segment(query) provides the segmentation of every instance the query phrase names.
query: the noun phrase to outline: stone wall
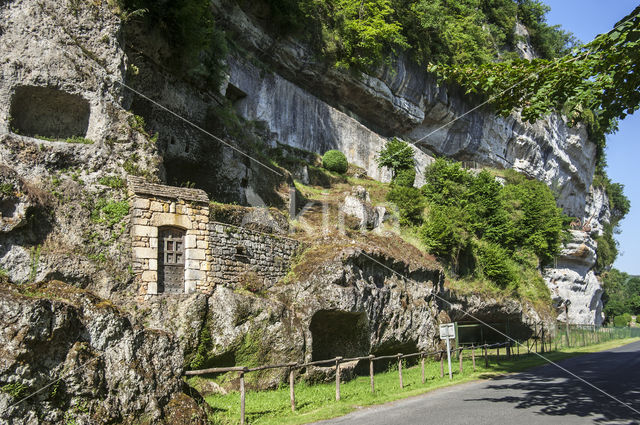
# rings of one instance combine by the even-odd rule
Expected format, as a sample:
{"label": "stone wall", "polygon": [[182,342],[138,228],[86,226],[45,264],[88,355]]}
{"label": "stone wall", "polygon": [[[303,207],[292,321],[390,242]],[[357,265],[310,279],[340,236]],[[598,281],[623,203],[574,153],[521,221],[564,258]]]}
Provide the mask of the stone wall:
{"label": "stone wall", "polygon": [[209,201],[205,192],[197,189],[180,188],[147,183],[141,178],[130,178],[129,182],[132,210],[131,215],[133,270],[140,284],[140,293],[150,295],[158,294],[158,271],[159,243],[158,232],[160,227],[166,226],[184,230],[184,293],[207,292],[214,288],[207,275],[211,257],[211,252],[208,245]]}
{"label": "stone wall", "polygon": [[204,190],[181,188],[148,183],[141,178],[129,177],[130,204],[131,203],[133,270],[139,282],[139,293],[146,295],[156,295],[163,291],[159,286],[159,263],[160,245],[159,229],[166,227],[184,230],[184,293],[199,292],[208,293],[218,284],[231,287],[243,287],[254,292],[274,284],[288,273],[293,258],[299,247],[299,242],[289,238],[255,231],[227,224],[209,221],[209,200]]}
{"label": "stone wall", "polygon": [[241,286],[252,291],[257,291],[263,288],[274,284],[288,273],[293,258],[300,246],[298,241],[284,237],[257,232],[231,225],[213,222],[209,225],[210,233],[209,245],[212,253],[212,260],[209,280],[216,284],[221,284],[227,286]]}

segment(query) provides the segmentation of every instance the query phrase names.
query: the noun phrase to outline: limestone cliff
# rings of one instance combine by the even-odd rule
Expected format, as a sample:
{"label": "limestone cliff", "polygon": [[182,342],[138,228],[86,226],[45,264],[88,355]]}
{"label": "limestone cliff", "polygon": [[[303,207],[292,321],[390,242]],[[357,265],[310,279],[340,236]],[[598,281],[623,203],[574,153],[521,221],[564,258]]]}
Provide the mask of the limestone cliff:
{"label": "limestone cliff", "polygon": [[[346,336],[354,353],[434,347],[437,322],[464,318],[464,309],[483,317],[507,316],[521,324],[541,317],[521,303],[458,296],[444,289],[441,269],[424,258],[414,265],[405,257],[409,249],[397,242],[397,251],[383,255],[377,250],[396,243],[371,239],[373,249],[354,249],[356,235],[331,249],[331,258],[311,258],[316,268],[267,288],[266,294],[252,294],[251,282],[218,284],[211,293],[153,296],[143,291],[131,264],[134,239],[126,175],[205,190],[212,201],[285,207],[290,200],[291,173],[263,158],[271,147],[285,144],[319,154],[338,147],[371,177],[388,182],[388,170],[378,170],[374,158],[389,136],[415,141],[417,185],[433,154],[451,156],[472,166],[513,167],[553,186],[565,211],[582,222],[555,269],[545,272],[560,306],[568,297],[571,321],[598,322],[599,284],[593,272],[593,234],[607,218],[606,197],[591,188],[595,149],[582,127],[569,128],[559,115],[533,125],[521,122],[516,115],[501,119],[453,87],[438,87],[431,76],[405,58],[373,75],[350,75],[320,63],[298,40],[274,38],[241,9],[212,1],[215,11],[231,32],[243,35],[228,59],[228,80],[221,91],[175,75],[157,57],[163,43],[124,21],[111,2],[58,2],[51,0],[0,1],[0,114],[0,267],[11,281],[21,284],[60,279],[72,285],[73,301],[45,291],[27,294],[2,280],[3,344],[17,347],[15,353],[2,353],[1,384],[39,388],[66,367],[79,365],[82,359],[100,355],[105,363],[74,378],[63,399],[36,399],[52,405],[47,420],[59,420],[65,408],[74,407],[83,420],[100,411],[106,420],[123,422],[126,415],[149,416],[153,423],[171,419],[171,404],[189,404],[179,385],[182,368],[213,360],[216,365],[235,364],[249,354],[252,361],[288,360],[332,356],[324,345],[323,325],[329,323],[337,333],[342,323],[353,324],[359,333]],[[404,282],[367,260],[367,255],[414,277],[417,282]],[[39,407],[28,403],[10,411],[11,420],[24,416],[38,422]],[[111,388],[127,384],[128,396],[123,399],[111,394]],[[138,401],[129,396],[143,385],[153,389]],[[55,351],[50,358],[34,354],[33,345]],[[224,246],[231,256],[244,255],[241,246]],[[99,396],[107,399],[102,411],[96,403],[82,404]],[[50,338],[70,329],[57,348]],[[96,393],[84,394],[85,382],[96,383]],[[436,301],[435,293],[454,302],[454,308]],[[245,122],[224,108],[229,100]],[[14,400],[3,393],[0,402],[5,408]],[[238,152],[246,152],[270,165],[260,164]],[[273,376],[266,376],[266,385],[275,384]],[[225,138],[224,144],[204,132]],[[523,324],[522,337],[531,334]],[[136,46],[150,47],[141,53]]]}
{"label": "limestone cliff", "polygon": [[[422,173],[435,154],[453,158],[470,167],[512,168],[548,184],[557,195],[558,204],[566,213],[598,232],[608,220],[606,195],[591,185],[595,168],[596,146],[590,141],[583,125],[569,126],[563,117],[554,114],[533,124],[523,122],[516,112],[505,118],[496,115],[489,107],[465,95],[457,87],[439,86],[427,72],[403,57],[398,58],[390,69],[385,68],[373,75],[342,73],[315,59],[305,45],[291,38],[275,39],[239,7],[226,7],[214,2],[232,32],[239,35],[236,41],[248,50],[251,60],[232,55],[229,59],[229,78],[226,90],[236,109],[245,118],[264,122],[275,140],[318,153],[337,148],[344,151],[350,161],[366,169],[371,176],[386,181],[390,176],[377,169],[374,158],[388,136],[399,136],[414,143],[416,148],[416,186],[423,184]],[[591,260],[584,270],[566,264],[546,271],[547,281],[558,297],[557,285],[563,286],[561,298],[570,300],[577,294],[576,303],[569,310],[569,321],[581,323],[601,323],[600,283],[592,270],[595,262]],[[557,272],[565,276],[563,284],[551,276]],[[590,301],[586,305],[577,299],[586,294]],[[261,69],[256,68],[254,63],[259,60],[267,64]],[[588,231],[585,237],[588,243],[596,246]],[[584,283],[588,273],[590,283]]]}

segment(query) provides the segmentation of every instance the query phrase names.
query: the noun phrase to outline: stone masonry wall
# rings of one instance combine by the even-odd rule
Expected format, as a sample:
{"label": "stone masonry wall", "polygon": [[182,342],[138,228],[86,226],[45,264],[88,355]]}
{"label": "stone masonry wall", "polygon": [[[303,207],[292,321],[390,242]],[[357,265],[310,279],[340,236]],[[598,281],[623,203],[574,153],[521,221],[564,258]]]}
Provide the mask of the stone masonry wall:
{"label": "stone masonry wall", "polygon": [[184,293],[199,292],[210,293],[217,284],[229,287],[243,287],[255,291],[274,284],[288,273],[293,258],[299,247],[299,242],[285,237],[264,233],[227,224],[209,221],[209,200],[205,192],[197,189],[182,188],[148,183],[142,179],[130,177],[128,182],[131,206],[133,270],[139,283],[140,295],[157,295],[158,291],[159,228],[167,226],[185,231],[184,242]]}
{"label": "stone masonry wall", "polygon": [[292,260],[300,246],[298,241],[284,237],[257,232],[231,225],[213,222],[209,225],[210,237],[209,244],[212,254],[212,261],[209,279],[216,284],[235,287],[243,284],[247,289],[255,291],[274,284],[288,273]]}
{"label": "stone masonry wall", "polygon": [[180,188],[146,183],[142,179],[130,178],[129,182],[132,210],[132,236],[133,270],[140,284],[140,294],[153,295],[158,294],[158,228],[166,226],[175,227],[185,231],[184,246],[185,268],[184,283],[184,292],[209,292],[213,287],[207,273],[211,258],[211,252],[208,245],[209,203],[206,193],[200,190]]}

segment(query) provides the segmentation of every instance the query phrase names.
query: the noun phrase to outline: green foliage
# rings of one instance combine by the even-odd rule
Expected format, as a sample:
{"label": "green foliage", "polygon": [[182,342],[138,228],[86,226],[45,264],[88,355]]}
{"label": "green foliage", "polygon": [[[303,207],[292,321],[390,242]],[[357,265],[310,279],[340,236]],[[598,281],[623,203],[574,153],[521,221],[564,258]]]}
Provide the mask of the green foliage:
{"label": "green foliage", "polygon": [[405,37],[402,33],[402,27],[395,17],[395,12],[391,5],[391,0],[334,0],[336,13],[334,17],[338,36],[339,53],[337,65],[347,68],[354,65],[361,69],[368,69],[383,62],[387,52],[400,48],[409,48]]}
{"label": "green foliage", "polygon": [[55,142],[56,141],[62,141],[67,143],[76,144],[93,144],[94,142],[93,140],[80,136],[75,136],[64,139],[58,139],[50,137],[42,136],[36,134],[36,135],[32,136],[40,140]]}
{"label": "green foliage", "polygon": [[626,314],[636,315],[640,315],[640,276],[632,276],[620,271],[616,269],[612,269],[602,275],[603,287],[603,293],[602,298],[604,305],[604,310],[606,321],[611,322],[612,318]]}
{"label": "green foliage", "polygon": [[125,12],[130,19],[131,24],[142,23],[149,29],[154,29],[165,38],[172,49],[169,65],[173,67],[175,71],[191,76],[200,78],[217,87],[222,80],[224,69],[224,59],[227,53],[227,46],[224,33],[216,28],[214,18],[209,0],[187,0],[178,2],[147,0],[121,0],[125,9],[134,13]]}
{"label": "green foliage", "polygon": [[0,183],[0,194],[9,197],[14,195],[15,189],[14,185],[10,183]]}
{"label": "green foliage", "polygon": [[519,0],[518,11],[518,19],[526,26],[529,33],[531,42],[536,52],[543,58],[549,59],[561,56],[567,54],[577,41],[573,35],[562,30],[559,25],[549,26],[546,22],[545,15],[552,9],[538,0]]}
{"label": "green foliage", "polygon": [[389,201],[394,203],[399,209],[399,218],[400,224],[404,226],[419,225],[423,222],[423,212],[425,205],[423,197],[419,189],[412,187],[407,187],[398,185],[394,185],[388,193],[386,199]]}
{"label": "green foliage", "polygon": [[212,349],[212,341],[211,334],[207,323],[202,328],[199,335],[199,343],[195,353],[189,364],[191,370],[201,369],[206,366]]}
{"label": "green foliage", "polygon": [[629,326],[632,318],[630,314],[626,313],[625,314],[617,316],[615,316],[613,322],[615,327],[625,327]]}
{"label": "green foliage", "polygon": [[604,158],[597,168],[594,178],[593,186],[602,188],[605,192],[609,202],[609,206],[611,214],[609,224],[605,225],[603,234],[596,239],[597,243],[597,256],[596,271],[602,272],[608,269],[615,261],[618,254],[617,243],[613,235],[617,232],[618,224],[628,213],[630,209],[630,202],[624,193],[624,185],[617,183],[613,183],[607,175],[604,169],[605,163]]}
{"label": "green foliage", "polygon": [[132,129],[133,129],[141,133],[146,134],[146,123],[144,117],[134,114],[130,116],[129,115],[128,122]]}
{"label": "green foliage", "polygon": [[98,179],[98,183],[109,187],[113,189],[123,189],[125,186],[125,181],[121,177],[113,175],[109,175],[111,176],[104,176]]}
{"label": "green foliage", "polygon": [[338,66],[363,70],[370,70],[376,66],[386,63],[401,50],[409,50],[419,63],[464,64],[475,64],[488,63],[514,55],[509,53],[515,47],[514,27],[517,19],[521,14],[529,27],[534,48],[546,58],[553,58],[567,50],[572,41],[572,37],[555,26],[549,26],[545,21],[546,7],[534,0],[419,0],[265,0],[271,11],[270,21],[281,33],[292,32],[303,33],[317,50]]}
{"label": "green foliage", "polygon": [[618,254],[618,245],[613,236],[613,227],[609,224],[604,226],[604,231],[602,235],[596,238],[597,245],[596,270],[599,272],[603,272],[609,269],[616,259]]}
{"label": "green foliage", "polygon": [[414,154],[413,150],[406,142],[393,138],[385,143],[384,148],[379,151],[376,160],[379,168],[384,167],[391,169],[394,177],[401,171],[414,168]]}
{"label": "green foliage", "polygon": [[409,187],[413,187],[415,181],[416,173],[415,168],[405,169],[399,170],[393,179],[392,184],[400,186]]}
{"label": "green foliage", "polygon": [[337,150],[329,150],[323,155],[322,160],[323,167],[328,170],[342,174],[346,172],[348,168],[348,163],[345,155],[341,152]]}
{"label": "green foliage", "polygon": [[19,382],[12,383],[6,384],[0,387],[0,391],[8,394],[14,398],[20,398],[25,394],[28,387]]}
{"label": "green foliage", "polygon": [[80,144],[92,144],[95,142],[94,141],[83,137],[77,136],[72,136],[74,137],[66,138],[64,141],[67,143]]}
{"label": "green foliage", "polygon": [[427,200],[438,205],[449,206],[455,205],[462,207],[466,204],[467,198],[468,187],[473,178],[473,176],[464,170],[459,162],[451,162],[444,158],[437,158],[435,162],[425,169],[425,178],[426,184],[422,187],[422,191]]}
{"label": "green foliage", "polygon": [[[604,149],[604,134],[617,130],[617,119],[622,119],[640,108],[640,78],[636,68],[640,60],[640,6],[615,26],[609,33],[598,36],[591,42],[554,61],[545,59],[527,60],[514,60],[507,63],[490,63],[474,67],[432,66],[431,70],[439,73],[444,80],[456,83],[466,88],[468,93],[480,93],[490,98],[492,103],[499,113],[506,115],[515,109],[520,109],[523,119],[532,122],[550,112],[559,111],[568,116],[572,125],[580,121],[587,124],[592,137],[598,144],[600,158]],[[544,8],[538,1],[521,1],[527,11],[524,19],[534,19],[542,13]],[[553,51],[556,42],[550,39],[547,43]]]}
{"label": "green foliage", "polygon": [[487,242],[480,242],[475,250],[477,262],[477,273],[486,277],[493,281],[501,288],[516,287],[519,279],[519,269],[517,265],[511,257],[505,248],[495,243]]}
{"label": "green foliage", "polygon": [[556,202],[552,192],[544,183],[536,180],[522,179],[521,175],[512,171],[506,173],[507,183],[502,192],[503,205],[509,218],[507,231],[503,240],[504,245],[514,249],[518,247],[527,247],[536,253],[542,264],[549,264],[559,251],[562,240],[562,232],[565,227],[565,220],[561,210],[556,206]]}
{"label": "green foliage", "polygon": [[456,206],[446,206],[435,204],[431,206],[425,222],[420,230],[420,235],[429,252],[452,263],[456,263],[460,253],[463,252],[466,246],[469,242],[469,234],[466,229],[467,216],[464,210]]}
{"label": "green foliage", "polygon": [[109,227],[113,227],[115,224],[120,223],[129,212],[130,203],[126,200],[118,201],[111,199],[99,198],[95,203],[90,216],[92,222],[99,224],[103,224]]}
{"label": "green foliage", "polygon": [[[420,189],[428,204],[428,213],[420,232],[421,239],[430,252],[449,263],[457,273],[474,273],[479,277],[485,277],[504,289],[517,290],[523,283],[521,276],[528,276],[529,280],[539,277],[537,268],[552,261],[558,253],[566,224],[566,219],[556,204],[551,190],[541,182],[529,179],[513,171],[504,171],[505,185],[501,185],[487,170],[476,174],[469,173],[458,163],[439,158],[424,171],[426,184]],[[540,288],[537,284],[530,287]]]}

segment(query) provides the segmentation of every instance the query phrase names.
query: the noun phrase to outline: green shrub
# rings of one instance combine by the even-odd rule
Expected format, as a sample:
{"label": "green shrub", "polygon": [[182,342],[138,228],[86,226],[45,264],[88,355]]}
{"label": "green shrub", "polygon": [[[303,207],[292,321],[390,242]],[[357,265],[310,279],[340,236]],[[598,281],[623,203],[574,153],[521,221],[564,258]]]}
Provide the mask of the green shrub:
{"label": "green shrub", "polygon": [[397,173],[392,181],[393,184],[400,186],[409,187],[413,187],[415,181],[416,173],[414,168],[405,169],[401,170]]}
{"label": "green shrub", "polygon": [[414,153],[411,147],[406,142],[393,138],[385,143],[384,148],[378,152],[376,159],[379,168],[384,167],[391,169],[394,177],[403,170],[412,169],[414,168]]}
{"label": "green shrub", "polygon": [[427,247],[429,252],[440,258],[451,261],[456,262],[460,254],[468,243],[469,237],[465,224],[467,220],[465,213],[462,209],[455,207],[446,207],[438,205],[432,205],[430,209],[425,222],[420,231],[420,235],[423,242]]}
{"label": "green shrub", "polygon": [[129,212],[130,203],[126,200],[118,201],[101,198],[96,201],[96,202],[91,212],[91,220],[95,223],[108,225],[107,226],[112,228],[115,224],[120,223]]}
{"label": "green shrub", "polygon": [[502,288],[515,288],[518,284],[518,267],[512,259],[506,249],[494,243],[481,242],[477,244],[475,251],[476,255],[478,273],[485,276]]}
{"label": "green shrub", "polygon": [[464,169],[459,162],[453,162],[443,158],[437,158],[434,163],[427,167],[425,171],[425,184],[421,189],[427,200],[438,205],[461,205],[466,202],[468,187],[474,177]]}
{"label": "green shrub", "polygon": [[423,220],[423,213],[425,206],[424,198],[422,196],[419,189],[413,187],[397,186],[393,186],[387,195],[386,199],[396,205],[399,211],[399,220],[401,225],[405,226],[420,225]]}
{"label": "green shrub", "polygon": [[632,318],[630,314],[626,313],[618,316],[615,316],[613,321],[615,327],[626,327],[630,325],[631,319]]}
{"label": "green shrub", "polygon": [[[430,210],[420,231],[421,239],[431,253],[449,262],[457,273],[475,273],[487,278],[503,288],[514,288],[520,285],[523,276],[539,276],[538,265],[551,262],[559,250],[567,223],[566,218],[557,206],[551,190],[544,183],[529,179],[514,171],[504,171],[505,185],[500,184],[488,170],[475,175],[463,169],[460,163],[439,158],[425,170],[425,184],[421,189]],[[529,285],[525,292],[529,293],[542,287],[538,284]]]}
{"label": "green shrub", "polygon": [[125,187],[125,181],[121,178],[119,176],[111,175],[109,176],[104,176],[98,179],[98,183],[109,187],[115,189],[121,189]]}
{"label": "green shrub", "polygon": [[345,155],[341,152],[337,150],[329,150],[323,155],[322,162],[324,168],[330,171],[336,172],[341,174],[346,172],[348,168],[348,163]]}

